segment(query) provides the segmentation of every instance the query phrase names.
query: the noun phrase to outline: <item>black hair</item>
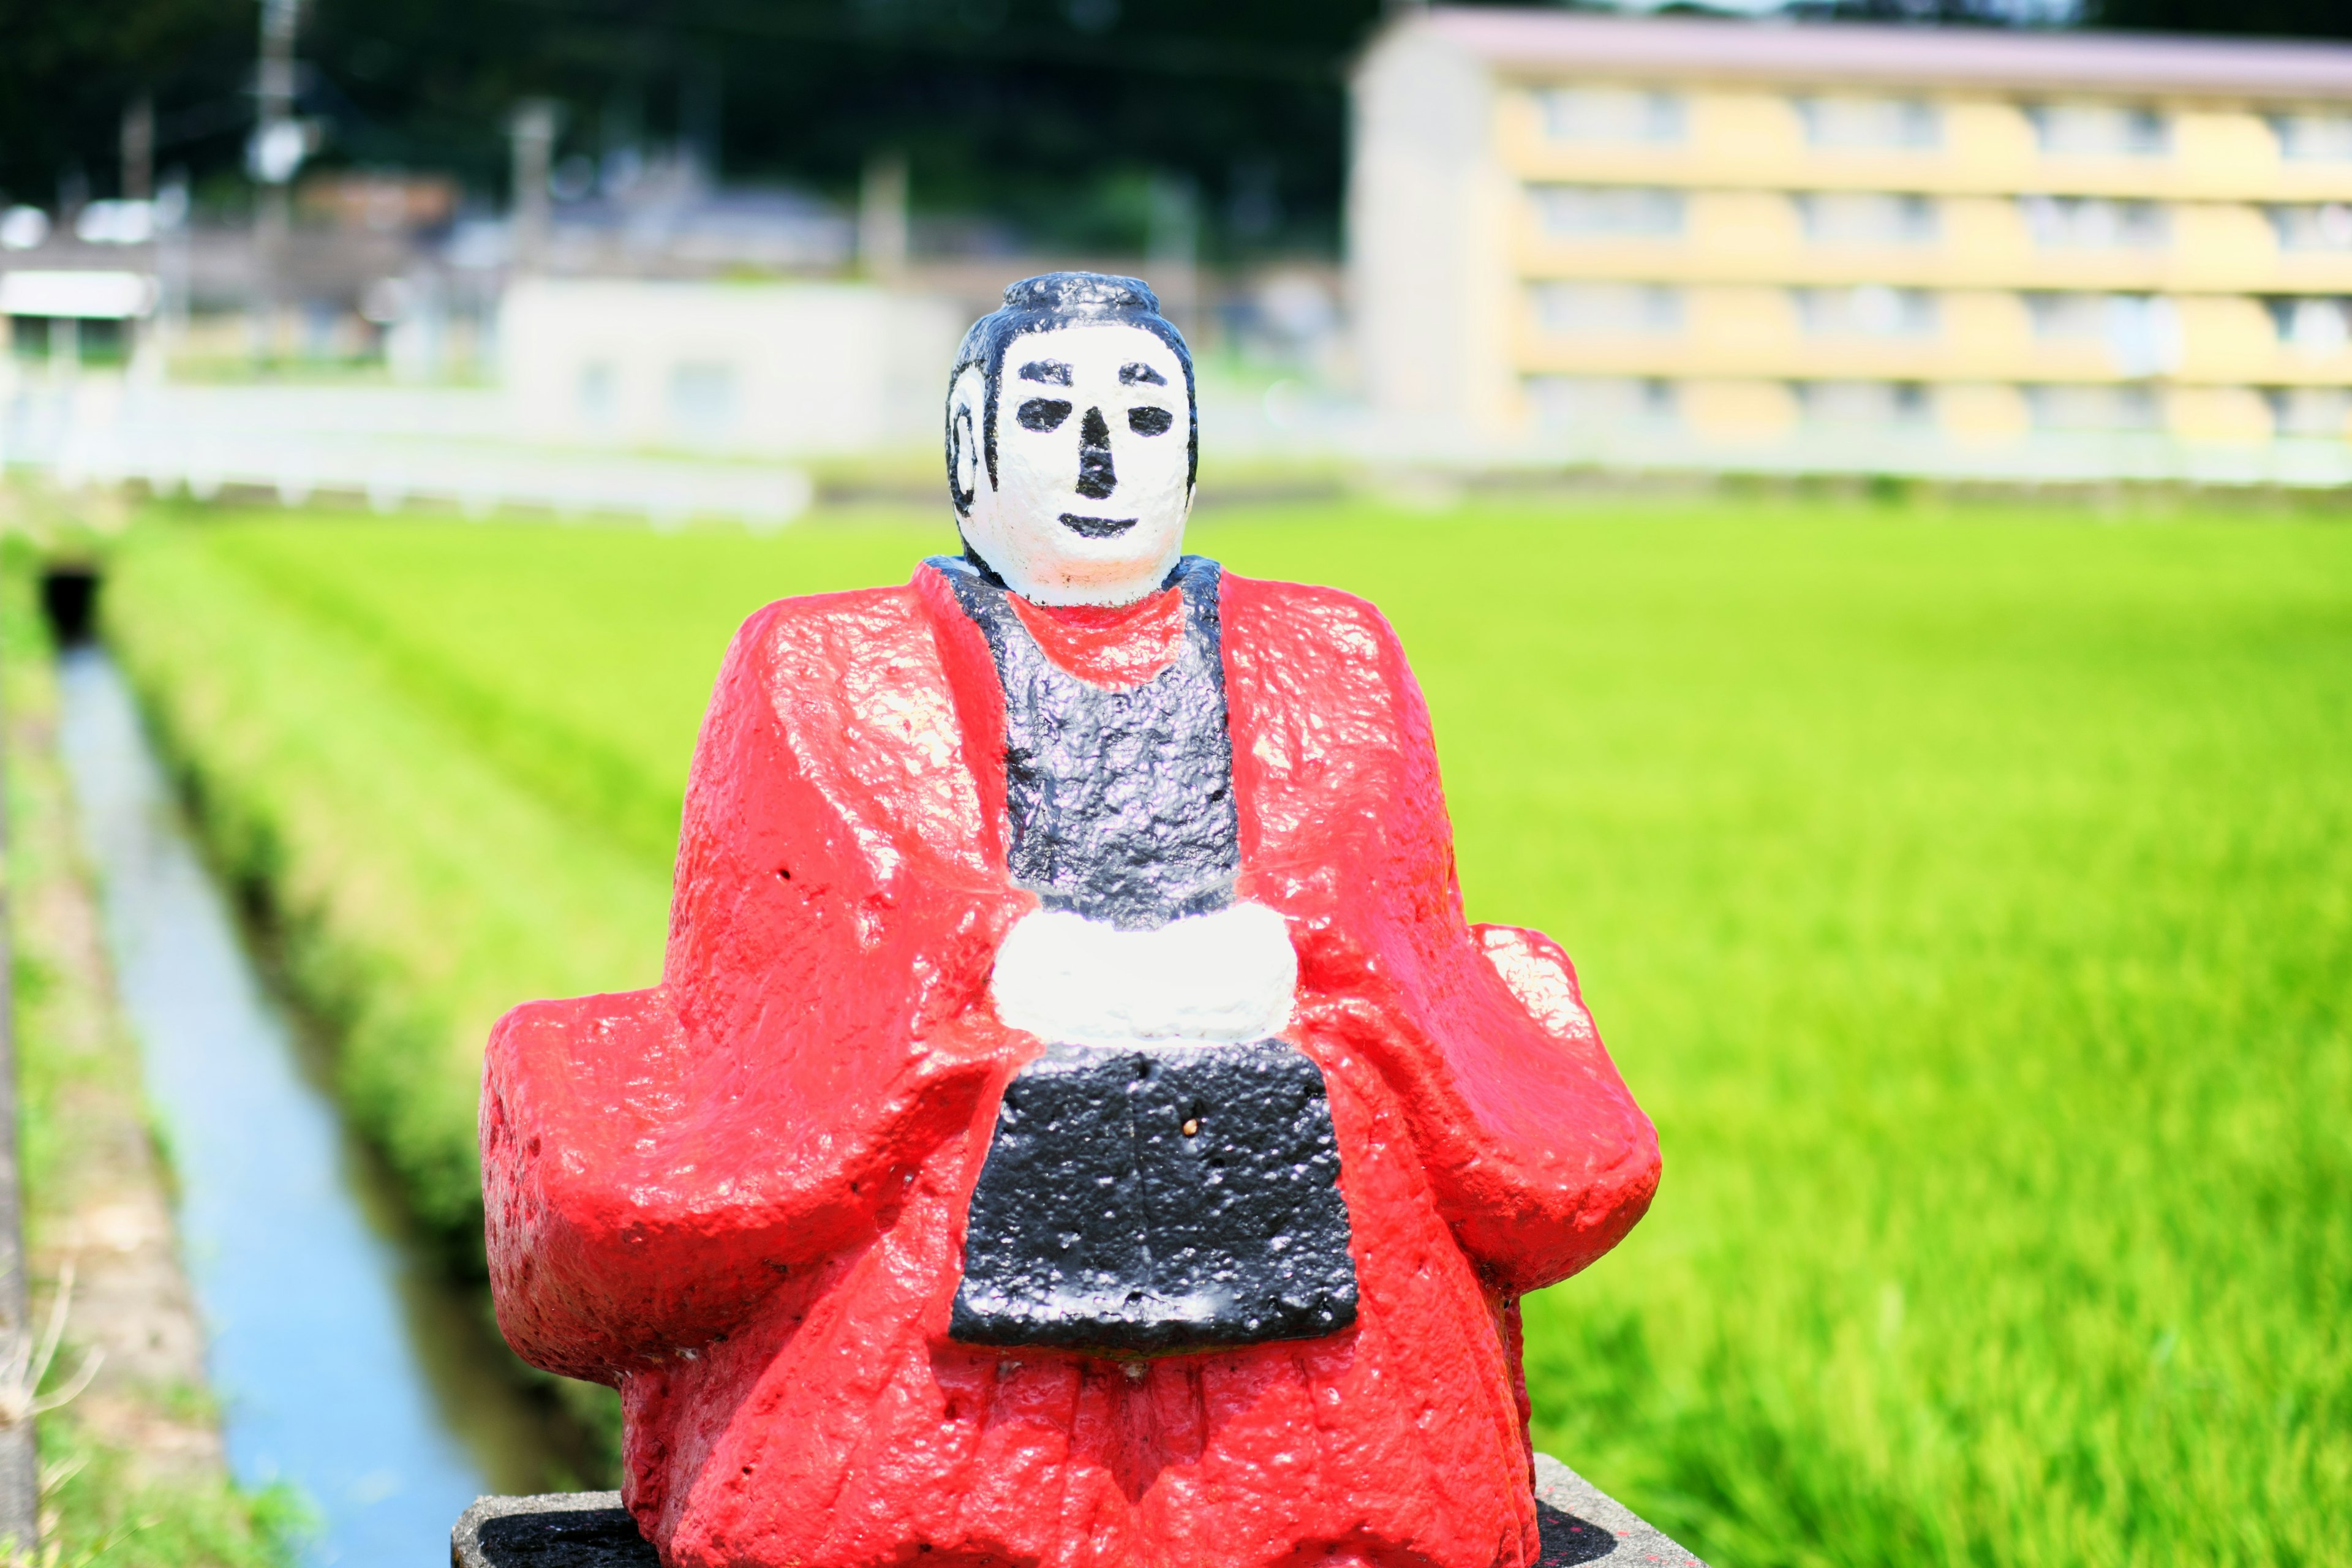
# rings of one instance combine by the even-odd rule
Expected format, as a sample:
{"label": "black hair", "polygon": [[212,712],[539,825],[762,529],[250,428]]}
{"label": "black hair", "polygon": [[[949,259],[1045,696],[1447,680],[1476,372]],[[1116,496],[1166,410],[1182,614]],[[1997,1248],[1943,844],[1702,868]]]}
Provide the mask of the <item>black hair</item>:
{"label": "black hair", "polygon": [[1157,295],[1139,279],[1068,270],[1028,278],[1005,288],[1003,307],[974,323],[961,342],[950,377],[946,458],[951,495],[958,515],[968,515],[973,496],[959,488],[952,389],[966,370],[977,366],[983,372],[984,393],[981,432],[985,462],[992,485],[997,481],[997,421],[1004,353],[1011,342],[1024,334],[1099,321],[1128,323],[1150,332],[1169,346],[1182,367],[1188,404],[1188,486],[1196,479],[1198,447],[1197,397],[1192,357],[1180,331],[1160,315]]}

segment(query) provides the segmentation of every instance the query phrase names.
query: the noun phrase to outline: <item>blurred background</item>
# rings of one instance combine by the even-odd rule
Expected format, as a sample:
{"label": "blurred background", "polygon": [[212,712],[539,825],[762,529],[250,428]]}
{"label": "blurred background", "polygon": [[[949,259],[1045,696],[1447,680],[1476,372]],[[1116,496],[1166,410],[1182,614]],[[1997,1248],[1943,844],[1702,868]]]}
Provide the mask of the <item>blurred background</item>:
{"label": "blurred background", "polygon": [[514,1002],[651,984],[658,971],[684,778],[715,668],[742,617],[779,596],[897,582],[954,539],[938,468],[943,377],[959,335],[1018,278],[1077,266],[1147,278],[1199,362],[1202,485],[1190,544],[1236,569],[1365,594],[1400,629],[1436,722],[1469,917],[1545,928],[1574,954],[1606,1039],[1666,1148],[1658,1205],[1618,1253],[1525,1306],[1535,1439],[1718,1565],[2352,1565],[2352,15],[2339,0],[1870,0],[1614,8],[1121,0],[0,0],[0,703],[25,1254],[0,1276],[0,1534],[42,1531],[46,1563],[276,1568],[435,1562],[475,1495],[613,1485],[617,1405],[515,1363],[489,1317],[474,1138],[481,1041]]}
{"label": "blurred background", "polygon": [[[784,518],[808,500],[807,465],[903,458],[933,443],[939,362],[1008,279],[1066,265],[1148,272],[1202,355],[1218,451],[1444,466],[2339,484],[2352,401],[2352,79],[2340,47],[2133,36],[2131,26],[2321,34],[2347,25],[2319,1],[2110,0],[2085,15],[2057,0],[1798,6],[1738,22],[1684,5],[1644,17],[1547,7],[1449,14],[1360,3],[1166,10],[1115,0],[576,5],[515,0],[341,9],[330,0],[163,0],[68,13],[31,6],[13,25],[0,135],[1,459],[215,493],[224,484],[406,500]],[[723,458],[800,458],[801,469],[730,470]]]}

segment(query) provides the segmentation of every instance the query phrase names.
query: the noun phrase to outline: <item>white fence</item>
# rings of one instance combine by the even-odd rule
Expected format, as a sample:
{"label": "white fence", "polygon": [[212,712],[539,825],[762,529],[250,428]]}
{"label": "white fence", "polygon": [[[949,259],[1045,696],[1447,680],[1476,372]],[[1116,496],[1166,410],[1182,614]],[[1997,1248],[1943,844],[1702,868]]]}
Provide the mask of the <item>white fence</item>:
{"label": "white fence", "polygon": [[[0,464],[46,468],[67,482],[142,480],[158,492],[209,498],[230,489],[261,489],[293,505],[329,493],[388,512],[411,504],[459,509],[471,516],[515,507],[566,518],[627,516],[668,528],[697,518],[737,521],[755,529],[782,526],[812,504],[815,489],[806,471],[776,458],[705,457],[550,445],[519,430],[513,395],[488,389],[146,384],[125,375],[9,378],[0,368]],[[1965,447],[1927,430],[1812,427],[1767,444],[1706,443],[1667,425],[1573,428],[1516,443],[1449,436],[1427,424],[1394,425],[1286,382],[1264,392],[1202,379],[1202,439],[1212,484],[1219,463],[1297,460],[1459,471],[1594,471],[1635,474],[1878,475],[1937,481],[2073,485],[2125,482],[2316,489],[2352,487],[2352,442],[2332,437],[2283,438],[2235,447],[2188,443],[2158,432],[2033,432],[1996,447]]]}
{"label": "white fence", "polygon": [[530,445],[508,437],[509,403],[498,392],[464,389],[159,385],[113,374],[0,382],[0,466],[38,466],[68,483],[142,480],[159,493],[184,492],[205,500],[231,488],[262,489],[294,505],[325,492],[352,497],[387,512],[409,504],[448,506],[479,517],[502,507],[520,507],[568,518],[603,515],[641,518],[664,528],[698,518],[735,520],[755,529],[782,526],[809,506],[814,489],[805,471],[781,463],[691,458],[625,452],[570,450]]}

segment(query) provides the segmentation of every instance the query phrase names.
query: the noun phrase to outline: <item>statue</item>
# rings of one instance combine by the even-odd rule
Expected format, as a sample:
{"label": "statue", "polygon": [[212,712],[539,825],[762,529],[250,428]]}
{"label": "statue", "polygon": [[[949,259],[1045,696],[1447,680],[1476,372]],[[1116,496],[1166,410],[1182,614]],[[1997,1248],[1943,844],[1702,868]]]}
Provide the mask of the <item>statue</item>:
{"label": "statue", "polygon": [[963,552],[923,562],[908,585],[779,601],[749,619],[727,655],[691,768],[663,981],[653,990],[518,1007],[490,1040],[481,1118],[490,1274],[506,1337],[533,1364],[619,1387],[625,1415],[625,1502],[669,1568],[1038,1563],[1086,1568],[1332,1563],[1517,1568],[1538,1553],[1517,1300],[1601,1257],[1643,1213],[1659,1175],[1655,1136],[1604,1053],[1563,952],[1537,932],[1464,921],[1428,715],[1393,632],[1369,604],[1332,590],[1236,577],[1181,549],[1198,454],[1192,365],[1184,342],[1138,280],[1069,272],[1022,281],[963,341],[947,399],[947,469]]}

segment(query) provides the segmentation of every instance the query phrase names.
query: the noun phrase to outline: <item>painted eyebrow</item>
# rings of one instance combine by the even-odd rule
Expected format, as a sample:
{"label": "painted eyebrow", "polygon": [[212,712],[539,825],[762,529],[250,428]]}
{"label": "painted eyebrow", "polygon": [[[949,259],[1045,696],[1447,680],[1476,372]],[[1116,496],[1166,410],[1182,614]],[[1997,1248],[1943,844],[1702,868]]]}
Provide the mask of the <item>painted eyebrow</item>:
{"label": "painted eyebrow", "polygon": [[1167,385],[1166,378],[1152,367],[1140,362],[1131,362],[1121,368],[1119,379],[1123,384],[1146,384],[1155,385]]}
{"label": "painted eyebrow", "polygon": [[1066,386],[1072,384],[1073,374],[1070,365],[1064,362],[1046,360],[1031,361],[1022,366],[1019,373],[1019,380]]}

